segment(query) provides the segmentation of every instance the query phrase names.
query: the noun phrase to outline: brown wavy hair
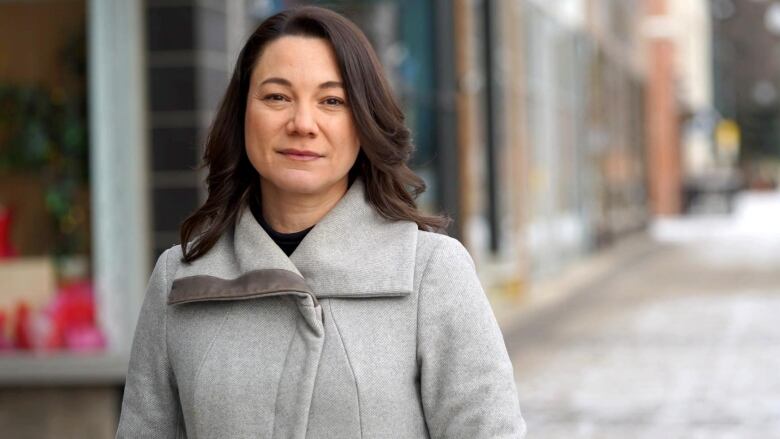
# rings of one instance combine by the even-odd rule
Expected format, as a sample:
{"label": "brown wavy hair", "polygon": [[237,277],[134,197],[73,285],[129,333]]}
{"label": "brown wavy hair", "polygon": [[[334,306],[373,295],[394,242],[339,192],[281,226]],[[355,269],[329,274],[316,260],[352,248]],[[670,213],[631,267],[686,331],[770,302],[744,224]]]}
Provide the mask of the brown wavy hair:
{"label": "brown wavy hair", "polygon": [[207,137],[202,167],[208,168],[207,184],[208,194],[207,201],[181,224],[180,235],[184,262],[192,262],[209,251],[224,232],[233,228],[243,207],[260,199],[259,175],[246,156],[244,136],[244,116],[251,73],[265,46],[283,36],[305,36],[326,39],[333,47],[357,130],[361,147],[356,162],[349,172],[350,183],[358,174],[365,182],[367,201],[386,219],[414,221],[421,230],[443,232],[452,220],[444,216],[427,216],[418,211],[415,199],[426,190],[425,182],[407,166],[414,149],[408,128],[404,124],[404,116],[389,87],[378,59],[369,41],[355,24],[335,12],[320,7],[306,6],[281,12],[263,21],[247,40],[238,57],[233,74]]}

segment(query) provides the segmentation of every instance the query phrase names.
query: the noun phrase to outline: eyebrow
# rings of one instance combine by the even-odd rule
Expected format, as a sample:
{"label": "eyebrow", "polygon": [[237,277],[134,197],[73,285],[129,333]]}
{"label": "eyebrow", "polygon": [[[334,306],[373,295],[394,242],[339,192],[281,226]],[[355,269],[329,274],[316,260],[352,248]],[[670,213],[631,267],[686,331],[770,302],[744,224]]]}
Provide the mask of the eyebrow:
{"label": "eyebrow", "polygon": [[[261,86],[267,84],[276,84],[287,87],[292,87],[291,82],[283,78],[276,77],[272,77],[266,79],[260,83]],[[318,88],[322,89],[337,88],[344,88],[343,83],[338,81],[327,81],[320,84]]]}

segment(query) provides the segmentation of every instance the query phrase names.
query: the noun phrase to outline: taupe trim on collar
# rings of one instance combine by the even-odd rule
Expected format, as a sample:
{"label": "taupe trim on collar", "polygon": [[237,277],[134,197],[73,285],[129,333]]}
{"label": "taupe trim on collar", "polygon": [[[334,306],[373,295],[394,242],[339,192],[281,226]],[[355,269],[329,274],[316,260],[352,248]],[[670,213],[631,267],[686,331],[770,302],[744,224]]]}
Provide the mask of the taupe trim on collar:
{"label": "taupe trim on collar", "polygon": [[280,269],[266,269],[249,272],[237,278],[228,280],[206,275],[198,275],[175,279],[168,299],[168,304],[175,304],[215,300],[234,300],[249,299],[264,296],[277,295],[283,293],[301,293],[311,296],[314,306],[318,304],[317,298],[310,290],[302,277],[289,271]]}

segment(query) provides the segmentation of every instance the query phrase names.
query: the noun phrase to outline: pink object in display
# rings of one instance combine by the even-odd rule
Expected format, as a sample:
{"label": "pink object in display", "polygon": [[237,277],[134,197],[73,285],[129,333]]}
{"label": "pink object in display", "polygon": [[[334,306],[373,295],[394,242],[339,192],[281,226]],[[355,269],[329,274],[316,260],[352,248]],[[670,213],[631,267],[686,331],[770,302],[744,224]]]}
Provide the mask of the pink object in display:
{"label": "pink object in display", "polygon": [[104,334],[96,324],[94,296],[91,282],[87,279],[62,285],[50,303],[40,310],[32,311],[26,302],[19,302],[13,316],[13,333],[10,339],[5,337],[6,316],[0,309],[0,353],[7,351],[22,350],[50,351],[64,349],[76,352],[94,351],[105,348],[107,344]]}
{"label": "pink object in display", "polygon": [[91,282],[85,280],[69,283],[61,286],[53,300],[43,309],[30,318],[27,326],[30,336],[32,347],[37,350],[50,350],[65,349],[73,351],[87,351],[100,349],[106,347],[105,339],[102,333],[95,323],[95,308]]}
{"label": "pink object in display", "polygon": [[83,326],[79,327],[71,328],[65,333],[65,343],[68,349],[74,351],[85,351],[98,350],[105,347],[105,340],[101,331],[96,326]]}
{"label": "pink object in display", "polygon": [[47,309],[53,323],[52,341],[59,343],[59,347],[64,347],[70,350],[81,351],[99,349],[105,347],[105,340],[102,333],[95,323],[95,309],[94,296],[91,281],[84,280],[67,284],[61,287],[55,299]]}

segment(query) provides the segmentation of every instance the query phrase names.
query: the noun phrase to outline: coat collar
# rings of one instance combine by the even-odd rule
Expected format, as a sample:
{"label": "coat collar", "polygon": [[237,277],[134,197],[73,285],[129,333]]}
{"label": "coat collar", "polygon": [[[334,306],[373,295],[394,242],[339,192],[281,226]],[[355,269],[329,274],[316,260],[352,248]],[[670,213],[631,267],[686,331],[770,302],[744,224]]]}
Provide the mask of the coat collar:
{"label": "coat collar", "polygon": [[[288,279],[291,291],[301,291],[301,279],[315,297],[362,297],[407,295],[412,291],[418,226],[412,221],[392,221],[384,218],[367,202],[364,182],[359,176],[352,184],[339,202],[312,228],[289,259],[257,222],[248,207],[243,208],[232,233],[226,233],[208,253],[190,264],[183,264],[175,275],[172,300],[187,301],[188,293],[180,286],[192,283],[193,278],[217,278],[234,285],[248,285],[238,279],[254,279],[252,288],[267,291],[271,286],[262,284],[264,279],[272,279],[278,290],[287,284],[279,279]],[[209,300],[209,292],[202,293],[198,300]],[[273,276],[257,275],[272,272]],[[209,290],[214,292],[213,281]],[[247,294],[246,290],[235,294]]]}

